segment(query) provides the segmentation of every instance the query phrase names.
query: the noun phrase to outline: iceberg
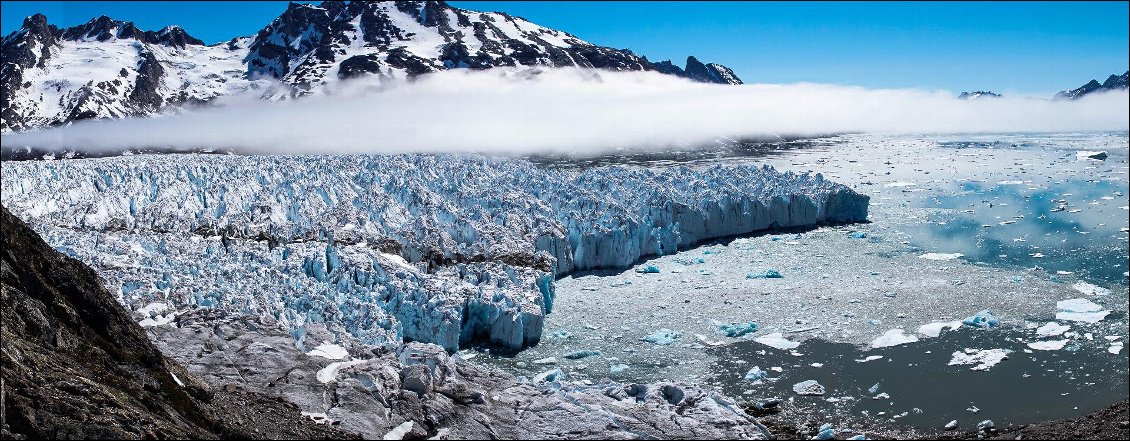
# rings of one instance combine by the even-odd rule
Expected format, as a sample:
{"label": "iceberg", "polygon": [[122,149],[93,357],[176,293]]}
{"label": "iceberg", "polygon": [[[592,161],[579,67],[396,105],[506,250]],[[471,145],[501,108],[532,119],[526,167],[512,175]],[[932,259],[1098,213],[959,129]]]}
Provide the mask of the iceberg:
{"label": "iceberg", "polygon": [[974,371],[987,371],[995,365],[1008,358],[1008,354],[1014,352],[1006,349],[971,349],[967,348],[963,351],[956,351],[952,353],[951,359],[948,363],[949,366],[964,365],[974,365],[970,369]]}
{"label": "iceberg", "polygon": [[754,366],[744,376],[745,380],[752,382],[756,382],[768,377],[768,373],[756,366]]}
{"label": "iceberg", "polygon": [[963,320],[963,324],[970,327],[986,329],[999,326],[1000,324],[999,320],[988,310],[983,310]]}
{"label": "iceberg", "polygon": [[789,350],[794,349],[800,346],[800,343],[791,341],[785,338],[782,333],[776,332],[753,339],[757,342],[781,350]]}
{"label": "iceberg", "polygon": [[1090,323],[1096,323],[1104,319],[1111,311],[1105,310],[1099,305],[1089,300],[1080,298],[1074,298],[1057,302],[1056,320],[1063,320]]}
{"label": "iceberg", "polygon": [[814,380],[807,380],[802,382],[794,384],[792,388],[795,393],[799,395],[823,395],[827,392],[824,387]]}
{"label": "iceberg", "polygon": [[741,337],[750,333],[756,332],[759,328],[758,324],[752,321],[745,323],[738,323],[722,324],[718,326],[718,332],[727,337]]}
{"label": "iceberg", "polygon": [[1053,351],[1063,349],[1067,344],[1070,341],[1065,339],[1063,340],[1056,340],[1032,342],[1026,344],[1030,349],[1046,351]]}
{"label": "iceberg", "polygon": [[927,253],[919,256],[920,259],[943,261],[953,260],[965,256],[960,253]]}
{"label": "iceberg", "polygon": [[640,339],[642,341],[643,341],[659,345],[670,345],[677,341],[680,336],[681,335],[677,332],[665,328],[656,331]]}
{"label": "iceberg", "polygon": [[963,323],[962,321],[958,320],[957,321],[943,322],[936,322],[923,325],[918,328],[918,333],[933,338],[939,337],[944,332],[959,329]]}
{"label": "iceberg", "polygon": [[1055,322],[1049,322],[1044,325],[1036,329],[1036,335],[1043,337],[1062,335],[1071,328],[1070,326],[1062,325]]}
{"label": "iceberg", "polygon": [[880,348],[901,345],[919,341],[917,337],[911,334],[907,334],[903,329],[895,328],[888,331],[871,342],[871,348]]}

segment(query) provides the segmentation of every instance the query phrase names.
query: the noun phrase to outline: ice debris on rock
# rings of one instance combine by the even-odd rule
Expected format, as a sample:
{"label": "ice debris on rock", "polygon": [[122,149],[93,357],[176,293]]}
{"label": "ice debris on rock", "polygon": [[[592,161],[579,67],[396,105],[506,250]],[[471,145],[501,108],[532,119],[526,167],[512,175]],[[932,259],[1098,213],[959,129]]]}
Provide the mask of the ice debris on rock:
{"label": "ice debris on rock", "polygon": [[963,320],[964,325],[976,328],[986,329],[1000,326],[999,319],[992,314],[990,310],[983,310]]}
{"label": "ice debris on rock", "polygon": [[560,369],[553,369],[541,373],[534,377],[532,381],[536,383],[545,382],[558,382],[564,380],[565,376],[564,372]]}
{"label": "ice debris on rock", "polygon": [[1058,301],[1057,304],[1056,320],[1063,320],[1090,323],[1096,323],[1104,319],[1111,311],[1105,310],[1099,305],[1089,300],[1080,298]]}
{"label": "ice debris on rock", "polygon": [[807,380],[802,382],[794,384],[792,388],[796,394],[810,396],[814,395],[816,396],[823,395],[827,392],[824,387],[814,380]]}

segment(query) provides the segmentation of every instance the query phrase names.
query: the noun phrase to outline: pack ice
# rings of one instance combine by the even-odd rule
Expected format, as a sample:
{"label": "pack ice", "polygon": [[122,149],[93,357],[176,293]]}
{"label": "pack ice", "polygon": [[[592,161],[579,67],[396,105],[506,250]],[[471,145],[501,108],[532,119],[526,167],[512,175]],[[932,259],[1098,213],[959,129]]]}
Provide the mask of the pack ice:
{"label": "pack ice", "polygon": [[752,165],[665,168],[605,167],[580,172],[539,168],[525,160],[464,155],[311,156],[139,155],[100,159],[3,163],[2,201],[58,249],[93,265],[133,311],[165,303],[174,310],[197,307],[216,308],[249,316],[267,316],[286,324],[302,350],[306,323],[320,323],[369,344],[398,344],[404,341],[431,342],[453,351],[470,342],[483,342],[518,349],[540,340],[544,316],[552,310],[555,279],[574,271],[601,268],[628,268],[641,257],[671,253],[707,239],[768,229],[865,220],[869,198],[817,175],[784,173]]}

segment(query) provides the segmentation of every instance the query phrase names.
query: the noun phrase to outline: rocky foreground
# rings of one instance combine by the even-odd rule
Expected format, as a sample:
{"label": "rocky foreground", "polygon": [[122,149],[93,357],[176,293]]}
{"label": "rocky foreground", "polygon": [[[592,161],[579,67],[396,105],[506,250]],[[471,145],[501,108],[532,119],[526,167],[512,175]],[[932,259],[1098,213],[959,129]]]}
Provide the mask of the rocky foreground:
{"label": "rocky foreground", "polygon": [[350,362],[334,361],[334,350],[321,356],[298,352],[291,336],[274,323],[256,322],[206,309],[178,317],[178,327],[159,327],[154,337],[173,359],[166,358],[101,284],[99,277],[88,267],[55,251],[5,208],[3,212],[3,320],[4,437],[22,438],[307,438],[394,437],[485,438],[766,438],[770,433],[725,397],[693,386],[677,384],[608,384],[587,386],[562,384],[557,376],[535,383],[479,368],[451,357],[440,346],[411,342],[396,349],[353,354]]}
{"label": "rocky foreground", "polygon": [[95,272],[80,262],[56,252],[4,207],[0,212],[3,251],[0,263],[0,319],[3,403],[1,435],[6,439],[80,438],[134,439],[143,438],[192,438],[315,439],[356,437],[345,432],[301,418],[296,405],[237,387],[215,389],[199,380],[176,362],[165,357],[132,318],[103,287]]}

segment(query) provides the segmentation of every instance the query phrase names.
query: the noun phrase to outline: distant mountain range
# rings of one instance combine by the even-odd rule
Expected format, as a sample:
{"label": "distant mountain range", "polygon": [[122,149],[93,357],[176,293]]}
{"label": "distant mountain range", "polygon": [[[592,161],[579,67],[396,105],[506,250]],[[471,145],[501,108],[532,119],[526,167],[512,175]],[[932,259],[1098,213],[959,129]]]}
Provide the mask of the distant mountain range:
{"label": "distant mountain range", "polygon": [[980,98],[984,97],[989,98],[998,98],[1002,96],[1002,95],[989,91],[976,91],[974,92],[964,92],[958,96],[959,99],[963,99],[967,100]]}
{"label": "distant mountain range", "polygon": [[501,12],[485,13],[455,8],[441,1],[375,2],[326,1],[318,5],[291,3],[283,13],[256,34],[208,46],[176,25],[156,31],[141,31],[133,23],[101,16],[81,25],[63,29],[50,24],[42,13],[26,18],[21,28],[2,39],[0,130],[7,131],[65,124],[76,120],[151,115],[188,103],[203,103],[219,97],[250,91],[270,100],[312,94],[337,81],[369,75],[385,78],[408,78],[445,69],[485,69],[502,66],[582,67],[622,71],[655,71],[706,83],[737,84],[743,83],[729,68],[689,57],[682,68],[668,61],[654,62],[629,50],[598,46],[561,31],[546,28]]}
{"label": "distant mountain range", "polygon": [[1092,93],[1115,90],[1128,90],[1128,77],[1130,77],[1130,71],[1120,75],[1110,75],[1105,82],[1101,83],[1094,79],[1078,88],[1071,90],[1059,92],[1054,99],[1078,99],[1084,96]]}

